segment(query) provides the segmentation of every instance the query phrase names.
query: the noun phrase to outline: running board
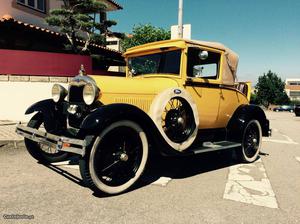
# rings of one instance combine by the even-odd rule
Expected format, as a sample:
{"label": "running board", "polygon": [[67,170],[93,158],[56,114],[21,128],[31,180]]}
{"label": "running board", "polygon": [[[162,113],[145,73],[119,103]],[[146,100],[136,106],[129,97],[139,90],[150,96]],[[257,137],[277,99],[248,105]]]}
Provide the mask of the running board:
{"label": "running board", "polygon": [[222,141],[218,142],[204,142],[202,146],[200,147],[190,149],[190,151],[194,154],[198,154],[208,152],[217,151],[221,150],[234,148],[242,146],[241,145],[241,143],[226,141]]}

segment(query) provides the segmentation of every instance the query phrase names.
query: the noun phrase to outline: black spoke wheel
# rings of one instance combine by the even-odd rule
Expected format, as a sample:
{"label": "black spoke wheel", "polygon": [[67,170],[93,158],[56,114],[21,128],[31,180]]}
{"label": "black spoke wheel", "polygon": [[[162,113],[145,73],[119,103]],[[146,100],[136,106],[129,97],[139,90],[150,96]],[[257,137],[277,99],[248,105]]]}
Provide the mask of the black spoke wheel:
{"label": "black spoke wheel", "polygon": [[[33,157],[37,160],[43,163],[50,163],[63,161],[67,160],[70,156],[70,154],[66,152],[58,151],[54,148],[44,144],[40,143],[38,143],[29,139],[25,138],[24,140],[25,144],[27,150],[30,154]],[[43,116],[41,113],[37,113],[32,117],[27,126],[33,128],[44,131],[50,132],[54,134],[56,133],[52,130],[46,130],[44,126],[44,121]]]}
{"label": "black spoke wheel", "polygon": [[262,140],[262,132],[260,124],[257,120],[252,120],[247,123],[243,133],[242,148],[242,159],[246,162],[252,162],[256,160],[258,156]]}
{"label": "black spoke wheel", "polygon": [[103,130],[97,138],[91,150],[88,160],[88,164],[80,164],[89,170],[89,174],[81,172],[83,175],[84,182],[90,182],[89,184],[92,188],[108,194],[118,194],[124,192],[136,182],[142,174],[144,170],[148,157],[148,142],[145,133],[137,123],[127,120],[121,120],[113,123]]}
{"label": "black spoke wheel", "polygon": [[184,99],[180,97],[175,97],[170,99],[164,109],[162,116],[162,126],[165,133],[171,141],[177,143],[181,143],[187,140],[193,132],[196,127],[194,119],[194,115],[191,107],[188,102]]}

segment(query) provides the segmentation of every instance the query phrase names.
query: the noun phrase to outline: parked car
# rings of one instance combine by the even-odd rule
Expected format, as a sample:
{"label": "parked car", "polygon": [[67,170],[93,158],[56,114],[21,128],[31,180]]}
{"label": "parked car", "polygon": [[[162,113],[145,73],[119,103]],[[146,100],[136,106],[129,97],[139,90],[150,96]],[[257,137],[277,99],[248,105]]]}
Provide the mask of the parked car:
{"label": "parked car", "polygon": [[80,170],[83,180],[91,189],[109,194],[118,194],[127,190],[138,181],[145,169],[149,157],[149,153],[157,151],[163,155],[190,155],[213,151],[228,149],[235,149],[243,162],[252,162],[257,159],[262,141],[262,136],[270,136],[269,121],[260,107],[249,104],[251,83],[235,83],[238,60],[238,55],[220,43],[186,40],[178,39],[151,43],[129,49],[124,55],[127,63],[126,77],[86,76],[83,71],[70,82],[68,90],[58,84],[54,85],[52,91],[52,99],[43,100],[29,107],[25,114],[37,112],[26,126],[18,125],[16,132],[25,137],[26,149],[34,158],[43,163],[49,163],[64,160],[75,154],[80,155]]}
{"label": "parked car", "polygon": [[296,116],[300,116],[300,105],[296,105],[294,109],[295,114]]}
{"label": "parked car", "polygon": [[294,106],[290,105],[283,105],[281,106],[280,106],[273,108],[273,111],[278,112],[285,111],[292,112],[290,113],[294,112]]}

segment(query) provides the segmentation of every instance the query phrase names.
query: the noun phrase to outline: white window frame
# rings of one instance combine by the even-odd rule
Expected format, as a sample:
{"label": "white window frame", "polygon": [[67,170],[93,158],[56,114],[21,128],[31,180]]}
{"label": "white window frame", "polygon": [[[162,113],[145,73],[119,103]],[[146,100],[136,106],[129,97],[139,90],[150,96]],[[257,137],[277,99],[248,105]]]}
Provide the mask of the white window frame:
{"label": "white window frame", "polygon": [[44,10],[39,9],[37,8],[38,4],[38,0],[34,0],[34,4],[35,6],[33,7],[28,4],[28,0],[24,0],[24,3],[23,3],[18,0],[16,0],[17,4],[19,4],[35,10],[43,13],[46,13],[46,0],[42,0],[44,1]]}

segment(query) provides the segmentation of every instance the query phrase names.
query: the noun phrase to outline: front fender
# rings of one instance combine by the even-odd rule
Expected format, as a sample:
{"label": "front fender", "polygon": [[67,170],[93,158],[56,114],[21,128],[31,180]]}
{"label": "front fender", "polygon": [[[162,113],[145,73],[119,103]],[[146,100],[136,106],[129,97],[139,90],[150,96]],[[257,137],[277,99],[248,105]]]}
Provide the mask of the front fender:
{"label": "front fender", "polygon": [[51,99],[47,99],[38,102],[32,105],[26,110],[25,114],[27,115],[32,113],[37,112],[41,113],[43,115],[44,123],[46,130],[55,130],[60,129],[64,127],[66,123],[66,120],[62,110],[62,105],[58,104],[57,104]]}
{"label": "front fender", "polygon": [[54,110],[55,104],[53,100],[51,99],[48,99],[40,101],[36,103],[35,103],[28,108],[25,113],[26,115],[30,114],[34,112],[40,112],[45,113],[46,111],[50,111],[50,113]]}
{"label": "front fender", "polygon": [[115,104],[111,104],[102,106],[98,108],[88,115],[83,121],[80,126],[80,132],[93,133],[98,133],[104,128],[108,125],[115,121],[129,119],[135,121],[145,128],[151,128],[155,127],[155,126],[150,117],[143,111],[135,106],[128,104],[121,104],[117,103]]}
{"label": "front fender", "polygon": [[145,112],[133,105],[127,104],[116,103],[102,106],[98,108],[86,117],[81,124],[79,133],[78,134],[79,138],[85,138],[85,136],[93,136],[95,137],[99,135],[103,129],[112,123],[119,120],[130,120],[135,122],[141,126],[145,132],[151,143],[158,149],[158,145],[160,153],[165,150],[165,154],[169,154],[170,149],[168,148],[168,144],[164,141],[152,119]]}

